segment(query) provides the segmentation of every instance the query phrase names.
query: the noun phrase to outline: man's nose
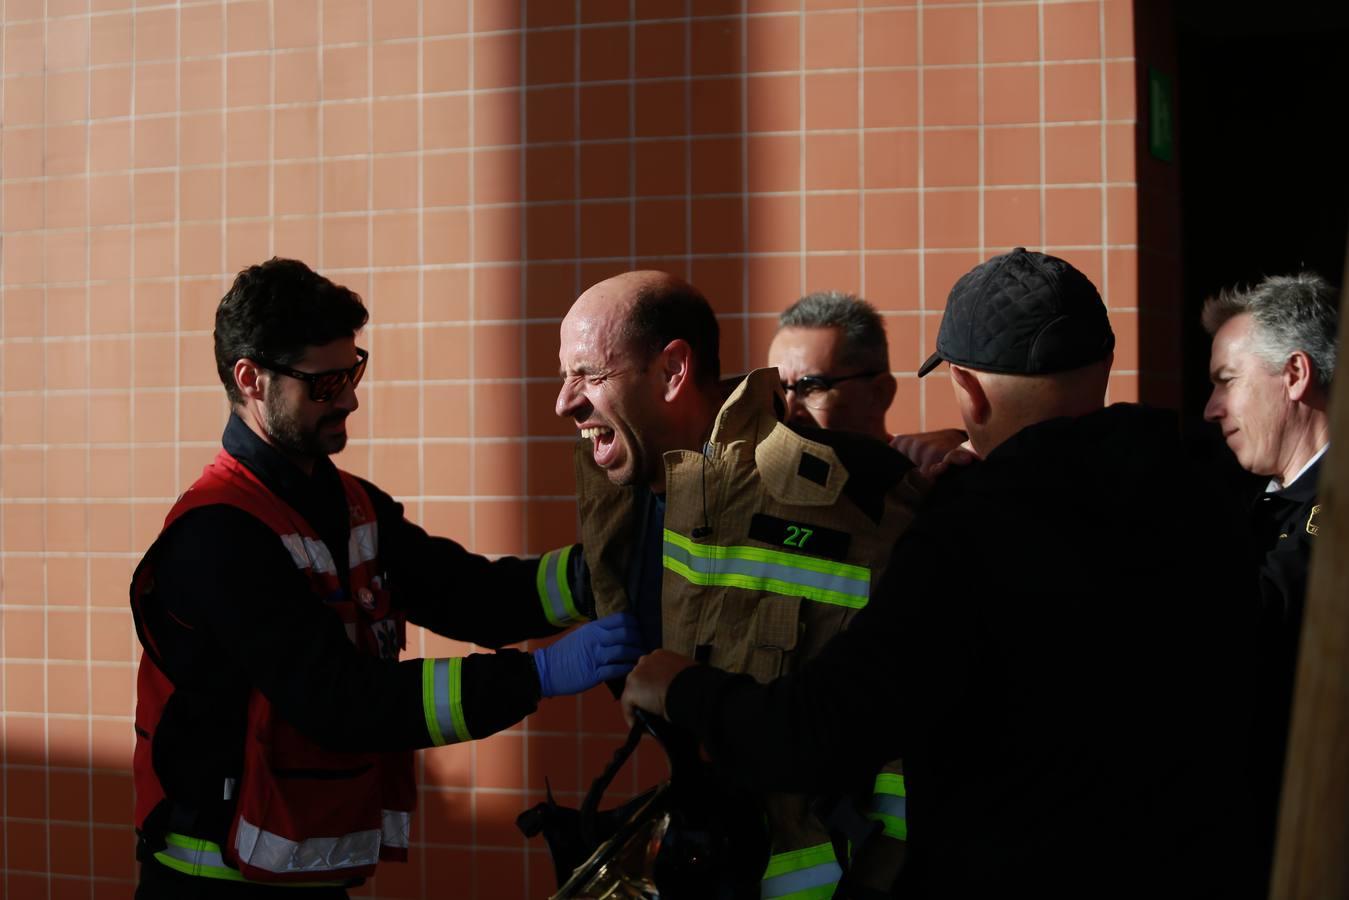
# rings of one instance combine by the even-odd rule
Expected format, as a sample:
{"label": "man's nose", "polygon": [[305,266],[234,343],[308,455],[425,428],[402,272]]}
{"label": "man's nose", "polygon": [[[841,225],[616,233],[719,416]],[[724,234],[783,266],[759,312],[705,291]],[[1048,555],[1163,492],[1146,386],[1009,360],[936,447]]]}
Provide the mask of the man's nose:
{"label": "man's nose", "polygon": [[349,380],[344,383],[344,385],[342,389],[333,400],[334,406],[350,413],[356,411],[359,407],[359,402],[356,392],[356,386]]}
{"label": "man's nose", "polygon": [[1219,420],[1224,414],[1223,406],[1219,397],[1218,391],[1215,387],[1204,409],[1203,416],[1206,421],[1215,422]]}
{"label": "man's nose", "polygon": [[789,422],[808,423],[813,422],[813,417],[795,390],[786,392],[786,411],[785,420]]}
{"label": "man's nose", "polygon": [[565,418],[573,416],[573,411],[577,408],[577,401],[578,393],[570,381],[564,381],[560,388],[555,404],[555,414],[559,417]]}

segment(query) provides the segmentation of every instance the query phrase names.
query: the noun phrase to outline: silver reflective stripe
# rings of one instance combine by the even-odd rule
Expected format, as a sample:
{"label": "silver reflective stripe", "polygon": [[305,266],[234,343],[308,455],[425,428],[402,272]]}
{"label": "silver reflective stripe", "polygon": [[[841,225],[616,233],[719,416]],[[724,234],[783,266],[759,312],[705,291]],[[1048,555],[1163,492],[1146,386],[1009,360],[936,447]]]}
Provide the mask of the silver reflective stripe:
{"label": "silver reflective stripe", "polygon": [[375,559],[378,551],[378,538],[376,522],[371,522],[362,524],[351,529],[348,548],[349,564],[353,568],[362,563]]}
{"label": "silver reflective stripe", "polygon": [[410,831],[411,817],[410,812],[384,809],[382,813],[382,844],[386,846],[404,849],[408,849],[410,842]]}
{"label": "silver reflective stripe", "polygon": [[561,627],[585,620],[576,610],[568,580],[570,555],[574,547],[568,546],[544,554],[540,559],[537,577],[537,589],[543,605],[546,618],[551,624]]}
{"label": "silver reflective stripe", "polygon": [[321,541],[294,533],[279,536],[298,568],[303,569],[313,568],[319,574],[336,574],[335,564],[329,551]]}
{"label": "silver reflective stripe", "polygon": [[329,550],[323,542],[309,537],[304,537],[304,543],[315,570],[321,574],[336,574],[335,564]]}
{"label": "silver reflective stripe", "polygon": [[373,866],[378,862],[382,831],[373,829],[335,837],[320,837],[294,841],[264,830],[240,817],[236,835],[236,851],[242,864],[276,874],[297,873],[322,874],[355,867]]}
{"label": "silver reflective stripe", "polygon": [[787,897],[798,892],[835,884],[842,878],[842,869],[836,861],[830,861],[763,879],[761,883],[761,900]]}
{"label": "silver reflective stripe", "polygon": [[785,585],[812,588],[818,591],[854,597],[864,604],[869,596],[871,581],[839,573],[823,572],[769,561],[722,556],[715,558],[696,555],[673,541],[666,540],[664,550],[667,559],[676,561],[698,575],[707,576],[713,584],[723,584],[729,578],[740,576],[757,581],[781,582]]}
{"label": "silver reflective stripe", "polygon": [[877,793],[872,796],[872,812],[882,815],[886,815],[901,819],[906,819],[906,798]]}
{"label": "silver reflective stripe", "polygon": [[310,565],[310,561],[305,549],[304,541],[298,533],[280,535],[281,541],[291,556],[298,569],[307,569]]}
{"label": "silver reflective stripe", "polygon": [[471,740],[464,717],[462,699],[462,658],[444,659],[423,659],[423,708],[426,719],[428,734],[435,746]]}

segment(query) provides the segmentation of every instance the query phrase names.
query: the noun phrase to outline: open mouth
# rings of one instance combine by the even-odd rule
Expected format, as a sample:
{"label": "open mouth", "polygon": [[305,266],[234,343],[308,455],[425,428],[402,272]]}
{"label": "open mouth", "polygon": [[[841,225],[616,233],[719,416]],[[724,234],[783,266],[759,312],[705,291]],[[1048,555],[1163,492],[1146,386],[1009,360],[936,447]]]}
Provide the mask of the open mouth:
{"label": "open mouth", "polygon": [[592,442],[592,452],[595,463],[602,468],[608,468],[615,460],[618,449],[618,445],[613,428],[605,426],[588,426],[581,429],[581,437]]}

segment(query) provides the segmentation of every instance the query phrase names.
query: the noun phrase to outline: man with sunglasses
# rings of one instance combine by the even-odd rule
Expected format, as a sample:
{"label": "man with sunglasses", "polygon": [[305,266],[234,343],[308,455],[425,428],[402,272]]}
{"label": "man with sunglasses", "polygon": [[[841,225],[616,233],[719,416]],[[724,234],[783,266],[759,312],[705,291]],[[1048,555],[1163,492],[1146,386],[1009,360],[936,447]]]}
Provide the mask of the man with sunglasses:
{"label": "man with sunglasses", "polygon": [[871,435],[879,440],[890,441],[884,418],[896,395],[897,383],[890,370],[888,347],[884,325],[873,306],[853,295],[835,291],[809,293],[779,315],[779,328],[768,350],[768,364],[779,370],[787,400],[788,422]]}
{"label": "man with sunglasses", "polygon": [[402,660],[408,621],[451,639],[493,647],[551,634],[594,615],[580,548],[568,546],[535,559],[485,559],[406,520],[401,505],[371,483],[337,469],[328,457],[342,450],[369,355],[355,343],[368,315],[358,296],[293,260],[274,259],[241,272],[216,310],[215,361],[232,408],[219,455],[175,504],[133,577],[130,600],[143,653],[138,681],[134,770],[141,879],[137,898],[294,896],[284,888],[304,885],[306,898],[343,898],[383,860],[406,860],[417,790],[412,750],[488,737],[534,711],[541,697],[576,693],[629,671],[638,651],[637,631],[626,613],[587,623],[543,649]]}

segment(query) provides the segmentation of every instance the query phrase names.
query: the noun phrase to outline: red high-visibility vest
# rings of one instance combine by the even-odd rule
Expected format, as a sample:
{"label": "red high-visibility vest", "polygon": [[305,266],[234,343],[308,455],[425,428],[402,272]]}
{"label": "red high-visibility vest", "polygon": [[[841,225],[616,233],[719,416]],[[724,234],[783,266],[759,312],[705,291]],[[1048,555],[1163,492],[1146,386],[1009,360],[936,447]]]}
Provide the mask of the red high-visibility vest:
{"label": "red high-visibility vest", "polygon": [[[243,768],[235,788],[236,808],[226,843],[219,848],[220,856],[248,880],[271,882],[341,881],[371,876],[379,859],[406,860],[416,789],[412,752],[352,752],[324,749],[280,717],[256,688],[250,692]],[[186,512],[203,506],[227,504],[246,511],[274,530],[299,569],[307,575],[317,601],[341,619],[352,642],[363,652],[395,660],[405,644],[405,614],[394,610],[378,573],[378,534],[374,506],[356,478],[339,471],[350,512],[349,589],[343,589],[331,554],[310,524],[223,449],[167,514],[165,531]],[[134,766],[137,828],[166,797],[151,763],[155,731],[174,687],[159,665],[154,636],[142,631],[145,649],[139,669]],[[204,863],[199,846],[189,865],[175,865],[174,853],[184,853],[182,835],[156,857],[175,868],[208,877],[239,878],[232,868]],[[136,605],[153,582],[152,553],[148,553],[133,577],[132,598]]]}

